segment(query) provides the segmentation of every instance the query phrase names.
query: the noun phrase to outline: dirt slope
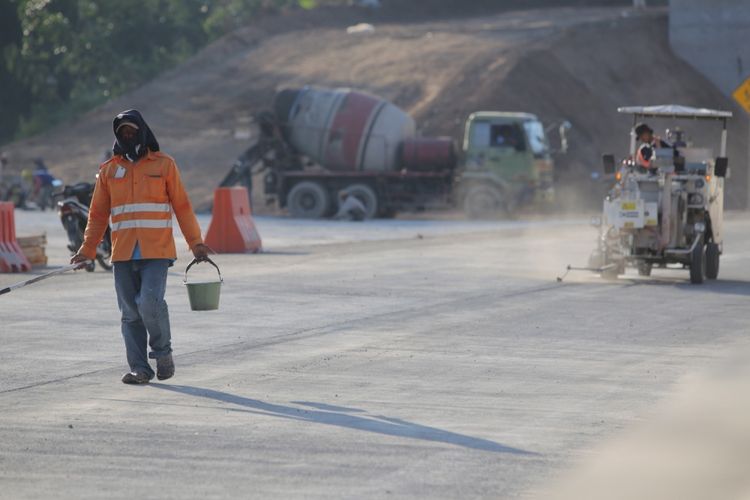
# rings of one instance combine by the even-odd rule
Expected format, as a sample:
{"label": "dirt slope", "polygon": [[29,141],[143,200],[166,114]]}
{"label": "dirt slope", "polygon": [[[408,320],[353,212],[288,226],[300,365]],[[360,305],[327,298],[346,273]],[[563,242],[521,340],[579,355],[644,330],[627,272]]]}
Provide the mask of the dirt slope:
{"label": "dirt slope", "polygon": [[[509,109],[536,112],[546,121],[570,120],[574,126],[568,178],[582,175],[596,167],[602,151],[624,153],[629,119],[615,115],[616,106],[626,104],[653,104],[670,102],[727,108],[730,104],[710,83],[671,53],[667,44],[665,12],[659,10],[637,15],[619,8],[556,8],[441,21],[380,23],[373,35],[346,35],[344,27],[361,19],[351,10],[332,10],[303,17],[293,16],[240,30],[212,44],[189,62],[139,89],[98,108],[82,118],[37,137],[11,145],[8,150],[15,166],[27,165],[32,157],[44,156],[57,174],[70,181],[93,175],[102,152],[111,144],[111,119],[120,109],[141,108],[164,148],[178,160],[191,193],[200,206],[206,206],[213,189],[248,142],[238,138],[250,129],[250,114],[268,106],[276,89],[286,86],[309,84],[358,87],[382,95],[415,114],[424,134],[448,134],[459,138],[463,119],[476,109]],[[732,182],[738,186],[746,186],[738,171]]]}

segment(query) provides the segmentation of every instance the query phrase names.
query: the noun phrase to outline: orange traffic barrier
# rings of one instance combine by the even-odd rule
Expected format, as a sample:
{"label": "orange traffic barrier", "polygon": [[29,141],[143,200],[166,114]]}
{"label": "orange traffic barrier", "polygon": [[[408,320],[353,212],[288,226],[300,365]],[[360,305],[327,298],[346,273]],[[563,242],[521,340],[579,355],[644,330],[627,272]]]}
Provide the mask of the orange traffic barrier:
{"label": "orange traffic barrier", "polygon": [[241,187],[223,187],[215,189],[212,217],[205,240],[205,244],[218,253],[256,253],[262,251],[262,243],[252,218],[247,188]]}
{"label": "orange traffic barrier", "polygon": [[14,212],[14,204],[10,202],[0,202],[0,272],[6,273],[15,272],[26,272],[31,270],[31,264],[23,252],[16,239]]}

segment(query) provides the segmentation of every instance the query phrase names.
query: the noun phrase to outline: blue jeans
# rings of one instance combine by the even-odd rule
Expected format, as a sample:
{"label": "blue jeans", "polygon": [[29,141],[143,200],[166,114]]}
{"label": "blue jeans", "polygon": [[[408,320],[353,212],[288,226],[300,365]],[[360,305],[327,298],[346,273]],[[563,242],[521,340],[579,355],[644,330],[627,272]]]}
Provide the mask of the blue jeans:
{"label": "blue jeans", "polygon": [[[171,336],[167,305],[164,299],[168,269],[173,262],[169,259],[145,259],[120,262],[114,262],[114,279],[119,308],[122,314],[121,325],[122,334],[126,348],[127,360],[131,371],[146,373],[153,376],[154,372],[148,363],[148,358],[158,358],[171,353]],[[147,358],[147,344],[151,347],[151,351]]]}

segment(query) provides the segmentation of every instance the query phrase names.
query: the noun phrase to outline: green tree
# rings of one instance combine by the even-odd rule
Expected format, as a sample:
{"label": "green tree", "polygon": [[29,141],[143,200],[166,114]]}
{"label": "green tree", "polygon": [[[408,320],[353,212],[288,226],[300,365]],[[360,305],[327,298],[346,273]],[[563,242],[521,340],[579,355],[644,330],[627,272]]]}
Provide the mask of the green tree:
{"label": "green tree", "polygon": [[203,4],[198,1],[185,2],[176,0],[143,0],[139,2],[123,2],[116,0],[28,0],[20,4],[19,14],[23,35],[20,53],[20,77],[34,98],[30,119],[24,120],[21,132],[27,134],[39,131],[48,124],[72,113],[76,114],[146,81],[162,71],[175,65],[191,55],[209,39],[201,26],[205,13],[201,11]]}
{"label": "green tree", "polygon": [[257,13],[296,7],[311,8],[317,5],[317,0],[141,0],[135,3],[115,0],[0,0],[0,83],[4,92],[0,99],[3,111],[0,115],[0,144],[18,135],[24,136],[39,132],[60,121],[82,113],[102,102],[138,86],[189,57],[211,40],[247,23]]}
{"label": "green tree", "polygon": [[0,145],[13,137],[18,127],[21,116],[29,112],[30,95],[22,81],[17,77],[18,55],[22,38],[22,29],[17,13],[17,3],[12,0],[0,0],[0,90]]}

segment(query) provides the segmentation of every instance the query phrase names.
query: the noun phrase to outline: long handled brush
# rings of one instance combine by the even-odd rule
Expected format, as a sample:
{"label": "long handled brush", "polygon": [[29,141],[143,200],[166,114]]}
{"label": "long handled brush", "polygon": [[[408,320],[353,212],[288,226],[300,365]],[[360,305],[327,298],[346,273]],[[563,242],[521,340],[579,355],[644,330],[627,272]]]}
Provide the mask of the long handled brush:
{"label": "long handled brush", "polygon": [[75,269],[81,265],[79,264],[72,264],[35,277],[31,279],[14,284],[0,290],[0,295],[2,295],[31,284],[36,283],[43,280]]}

